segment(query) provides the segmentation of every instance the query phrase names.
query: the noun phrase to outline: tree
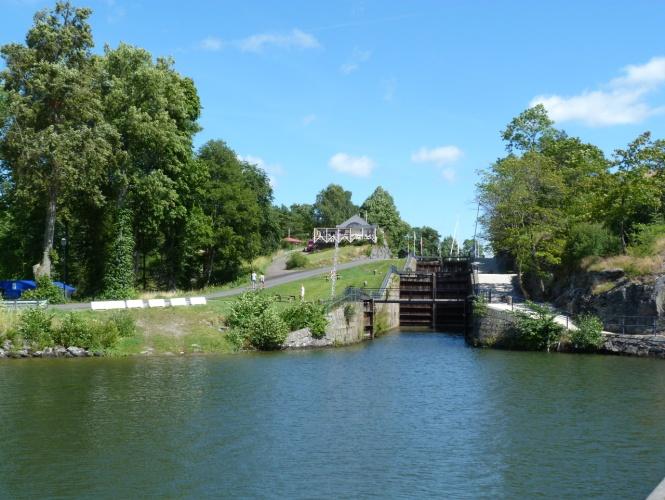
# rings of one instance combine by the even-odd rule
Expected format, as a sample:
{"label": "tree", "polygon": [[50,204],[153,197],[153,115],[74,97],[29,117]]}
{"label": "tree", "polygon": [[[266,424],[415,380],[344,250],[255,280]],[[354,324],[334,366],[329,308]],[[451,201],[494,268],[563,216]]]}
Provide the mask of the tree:
{"label": "tree", "polygon": [[403,231],[404,227],[392,196],[379,185],[370,196],[365,200],[360,208],[361,214],[366,215],[367,219],[371,224],[375,224],[384,230],[387,236],[388,244],[392,249],[396,249],[401,245],[406,233]]}
{"label": "tree", "polygon": [[501,134],[502,139],[507,142],[506,149],[510,154],[516,151],[525,152],[539,149],[543,140],[558,135],[558,132],[552,126],[554,122],[549,117],[546,110],[542,104],[539,104],[526,110],[512,120]]}
{"label": "tree", "polygon": [[103,296],[112,299],[130,299],[134,294],[134,272],[133,259],[134,245],[131,222],[132,218],[132,213],[125,209],[118,212],[118,217],[115,223],[113,234],[114,238],[109,243],[109,247],[108,256],[105,260],[106,264],[106,271],[104,277],[104,281]]}
{"label": "tree", "polygon": [[416,248],[419,253],[420,251],[420,243],[422,240],[422,255],[427,256],[438,256],[440,248],[440,234],[434,229],[428,226],[424,226],[420,228],[414,228],[416,235]]}
{"label": "tree", "polygon": [[342,186],[335,184],[331,184],[318,194],[314,206],[314,211],[317,224],[321,227],[334,227],[340,224],[353,215],[358,213],[358,208],[351,200],[352,192],[344,190]]}
{"label": "tree", "polygon": [[465,239],[462,244],[461,254],[465,256],[484,258],[484,248],[482,244],[476,239]]}
{"label": "tree", "polygon": [[661,145],[652,143],[649,133],[643,133],[624,150],[616,150],[612,166],[616,168],[616,172],[607,174],[602,177],[602,183],[604,192],[600,212],[610,226],[619,236],[624,254],[627,247],[630,234],[636,224],[652,222],[657,214],[662,210],[663,194],[661,179],[661,173],[664,165]]}
{"label": "tree", "polygon": [[448,235],[441,240],[440,247],[441,254],[443,257],[456,256],[460,253],[459,243],[452,235]]}
{"label": "tree", "polygon": [[91,13],[90,9],[74,8],[69,2],[58,2],[54,9],[41,11],[35,15],[33,27],[27,32],[26,45],[8,44],[0,49],[7,67],[0,75],[7,93],[10,119],[2,138],[3,158],[11,172],[18,196],[39,198],[45,208],[40,262],[33,267],[36,276],[50,276],[54,236],[59,204],[76,195],[98,197],[97,181],[113,155],[113,149],[117,142],[117,134],[104,120],[99,90],[98,65],[91,55],[93,41],[90,26],[87,21]]}

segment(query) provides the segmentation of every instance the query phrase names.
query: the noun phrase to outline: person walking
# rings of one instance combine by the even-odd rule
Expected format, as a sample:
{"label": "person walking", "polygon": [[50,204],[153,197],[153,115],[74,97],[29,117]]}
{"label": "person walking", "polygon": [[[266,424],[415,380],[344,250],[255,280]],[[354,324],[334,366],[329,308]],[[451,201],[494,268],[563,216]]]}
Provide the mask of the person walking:
{"label": "person walking", "polygon": [[259,278],[261,290],[265,288],[265,275],[262,273]]}
{"label": "person walking", "polygon": [[303,301],[304,301],[305,293],[305,289],[304,284],[301,284],[300,295],[300,300]]}
{"label": "person walking", "polygon": [[251,276],[251,280],[252,290],[254,290],[256,289],[256,285],[257,275],[255,271],[252,271]]}

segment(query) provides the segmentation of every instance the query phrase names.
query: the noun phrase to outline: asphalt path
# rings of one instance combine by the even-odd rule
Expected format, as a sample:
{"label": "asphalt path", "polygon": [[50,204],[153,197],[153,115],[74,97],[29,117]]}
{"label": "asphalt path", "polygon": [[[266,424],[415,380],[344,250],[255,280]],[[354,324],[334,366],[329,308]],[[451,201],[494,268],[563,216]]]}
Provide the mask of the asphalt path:
{"label": "asphalt path", "polygon": [[[329,266],[307,270],[289,272],[272,277],[267,277],[265,284],[266,289],[272,288],[283,284],[290,283],[318,276],[327,272],[331,269]],[[251,284],[231,289],[214,292],[204,295],[206,299],[211,300],[231,297],[245,292],[251,290]],[[50,306],[51,308],[65,310],[78,310],[91,309],[90,302],[82,303],[74,302],[70,303]],[[338,264],[337,269],[341,271],[362,265],[374,262],[382,262],[382,259],[365,259],[367,258],[343,264]]]}

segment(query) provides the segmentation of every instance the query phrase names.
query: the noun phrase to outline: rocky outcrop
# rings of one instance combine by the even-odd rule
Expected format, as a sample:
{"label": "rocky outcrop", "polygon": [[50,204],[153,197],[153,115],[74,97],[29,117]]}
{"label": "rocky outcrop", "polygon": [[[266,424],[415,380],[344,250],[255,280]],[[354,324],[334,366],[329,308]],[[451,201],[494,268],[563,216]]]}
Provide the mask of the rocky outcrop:
{"label": "rocky outcrop", "polygon": [[604,342],[600,349],[601,353],[630,355],[642,357],[652,357],[665,358],[665,336],[661,335],[654,336],[652,335],[626,335],[606,333]]}
{"label": "rocky outcrop", "polygon": [[34,348],[27,344],[19,345],[15,345],[9,340],[5,340],[0,349],[0,359],[5,358],[11,358],[15,359],[26,358],[36,358],[81,357],[102,356],[101,351],[95,351],[73,346],[66,348],[62,346],[48,347],[41,349]]}
{"label": "rocky outcrop", "polygon": [[[626,277],[624,272],[620,269],[597,272],[590,272],[574,274],[569,277],[566,282],[555,287],[552,294],[555,298],[554,302],[557,307],[565,310],[570,314],[590,313],[598,316],[606,323],[612,323],[615,318],[628,317],[657,318],[665,322],[665,275],[658,275],[640,280],[632,280]],[[647,321],[642,325],[634,325],[629,333],[652,333],[652,324]],[[662,328],[662,321],[658,328]]]}

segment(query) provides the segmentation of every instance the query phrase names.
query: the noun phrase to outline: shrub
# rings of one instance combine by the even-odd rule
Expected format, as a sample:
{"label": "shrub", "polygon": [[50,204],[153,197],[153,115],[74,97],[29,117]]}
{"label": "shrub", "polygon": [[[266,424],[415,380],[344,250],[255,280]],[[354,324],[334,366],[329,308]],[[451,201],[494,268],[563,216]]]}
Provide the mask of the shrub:
{"label": "shrub", "polygon": [[286,339],[288,332],[288,328],[286,324],[274,309],[268,308],[263,311],[258,317],[254,317],[246,327],[246,338],[252,347],[261,350],[272,350],[279,349]]}
{"label": "shrub", "polygon": [[26,342],[38,345],[44,347],[53,345],[52,330],[52,325],[53,315],[45,310],[38,308],[29,308],[22,312],[15,329],[15,335],[11,335],[14,337],[18,336]]}
{"label": "shrub", "polygon": [[580,223],[571,227],[567,241],[567,246],[565,251],[567,260],[574,263],[579,261],[586,257],[593,256],[606,256],[619,252],[621,247],[619,238],[613,234],[601,224],[595,223]]}
{"label": "shrub", "polygon": [[126,312],[116,312],[111,316],[110,320],[117,326],[118,336],[123,338],[132,337],[136,332],[136,325],[134,319],[131,315]]}
{"label": "shrub", "polygon": [[[119,323],[117,319],[113,317],[104,322],[91,319],[87,319],[76,313],[71,313],[60,323],[59,327],[53,330],[53,339],[57,345],[61,345],[65,347],[75,346],[87,349],[106,349],[114,346],[121,335],[121,329],[124,329],[123,333],[127,334],[127,323],[125,319]],[[132,320],[132,333],[134,328]]]}
{"label": "shrub", "polygon": [[356,310],[355,305],[351,303],[347,303],[344,307],[344,311],[343,312],[347,325],[349,325],[356,312]]}
{"label": "shrub", "polygon": [[308,261],[305,255],[299,252],[294,252],[289,257],[286,262],[286,269],[290,269],[301,268],[306,267]]}
{"label": "shrub", "polygon": [[604,337],[602,333],[603,325],[601,320],[596,316],[587,314],[579,317],[576,322],[577,330],[570,330],[570,342],[575,350],[584,351],[592,351],[597,349],[602,345]]}
{"label": "shrub", "polygon": [[284,321],[290,331],[292,331],[304,328],[309,328],[314,338],[321,338],[324,336],[328,321],[327,320],[324,306],[309,302],[299,302],[282,311],[281,317]]}
{"label": "shrub", "polygon": [[653,224],[637,224],[635,227],[636,232],[632,236],[632,243],[629,251],[631,255],[638,257],[646,257],[654,255],[660,250],[658,243],[665,239],[665,223],[655,223]]}
{"label": "shrub", "polygon": [[476,296],[473,301],[472,305],[473,309],[473,315],[476,317],[483,317],[487,315],[487,309],[488,311],[487,302],[487,298],[480,296]]}
{"label": "shrub", "polygon": [[258,317],[273,303],[274,298],[257,291],[243,293],[232,305],[226,321],[228,326],[233,329],[243,329],[247,327],[253,319]]}
{"label": "shrub", "polygon": [[134,241],[132,231],[132,212],[126,209],[121,209],[118,214],[114,226],[114,237],[109,245],[105,273],[103,279],[103,291],[100,297],[108,299],[130,299],[135,295],[134,284],[134,263],[133,259]]}
{"label": "shrub", "polygon": [[529,302],[527,305],[531,312],[516,311],[515,314],[517,318],[516,327],[516,338],[517,344],[515,347],[528,350],[544,350],[549,351],[560,339],[563,332],[563,327],[555,322],[555,315],[547,307]]}
{"label": "shrub", "polygon": [[62,289],[53,284],[50,278],[46,276],[43,276],[36,278],[37,287],[33,290],[29,290],[22,293],[21,298],[23,300],[47,300],[51,304],[56,304],[64,302],[64,293]]}

